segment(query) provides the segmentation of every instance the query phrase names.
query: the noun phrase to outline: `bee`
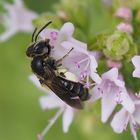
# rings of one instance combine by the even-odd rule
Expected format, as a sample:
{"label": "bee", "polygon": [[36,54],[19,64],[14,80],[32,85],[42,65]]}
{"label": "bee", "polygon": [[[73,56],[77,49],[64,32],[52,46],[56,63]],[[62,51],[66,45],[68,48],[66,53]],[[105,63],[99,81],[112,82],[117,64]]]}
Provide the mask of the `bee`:
{"label": "bee", "polygon": [[35,36],[37,29],[36,27],[32,35],[32,44],[27,48],[26,55],[31,58],[32,58],[31,64],[31,68],[33,72],[38,78],[42,86],[46,86],[51,90],[62,100],[72,107],[78,109],[83,109],[83,101],[89,100],[90,96],[88,92],[88,89],[84,88],[84,86],[82,83],[74,81],[68,80],[64,73],[61,72],[61,74],[56,74],[57,69],[61,66],[61,63],[63,59],[69,55],[69,54],[73,49],[73,48],[64,56],[61,59],[57,60],[53,59],[55,58],[50,57],[51,50],[51,46],[49,43],[50,40],[49,39],[41,40],[38,41],[38,37],[41,31],[42,32],[50,23],[51,25],[51,21],[50,21],[39,30]]}

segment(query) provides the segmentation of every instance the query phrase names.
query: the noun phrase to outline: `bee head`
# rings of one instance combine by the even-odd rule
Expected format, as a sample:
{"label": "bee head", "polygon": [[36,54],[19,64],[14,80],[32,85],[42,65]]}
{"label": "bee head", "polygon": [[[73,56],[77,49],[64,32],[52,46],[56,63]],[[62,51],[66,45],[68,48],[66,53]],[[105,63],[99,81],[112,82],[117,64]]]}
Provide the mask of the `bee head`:
{"label": "bee head", "polygon": [[32,57],[33,58],[34,57],[46,55],[48,56],[50,53],[51,45],[50,47],[49,40],[46,41],[40,41],[36,43],[37,42],[34,43],[29,46],[26,52],[26,54],[28,57]]}

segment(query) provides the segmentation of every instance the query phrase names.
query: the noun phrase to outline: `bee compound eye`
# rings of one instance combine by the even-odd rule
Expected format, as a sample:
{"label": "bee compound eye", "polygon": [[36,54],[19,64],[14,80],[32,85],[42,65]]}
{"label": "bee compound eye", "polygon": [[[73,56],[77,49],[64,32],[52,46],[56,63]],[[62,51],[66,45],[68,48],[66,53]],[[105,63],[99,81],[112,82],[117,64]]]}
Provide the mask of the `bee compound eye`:
{"label": "bee compound eye", "polygon": [[26,49],[26,54],[28,57],[32,57],[33,51],[33,49],[31,45],[30,47],[28,47],[27,51]]}
{"label": "bee compound eye", "polygon": [[37,43],[34,48],[34,53],[37,55],[42,55],[47,53],[47,55],[49,51],[48,44],[47,45],[44,41],[40,41],[42,42]]}

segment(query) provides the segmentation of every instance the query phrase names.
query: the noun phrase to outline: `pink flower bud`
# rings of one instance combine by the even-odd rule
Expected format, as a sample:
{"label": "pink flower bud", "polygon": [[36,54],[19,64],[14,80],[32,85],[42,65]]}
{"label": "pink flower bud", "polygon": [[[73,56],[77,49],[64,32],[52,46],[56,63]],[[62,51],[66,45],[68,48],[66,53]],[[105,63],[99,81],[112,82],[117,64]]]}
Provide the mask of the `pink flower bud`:
{"label": "pink flower bud", "polygon": [[117,29],[124,32],[131,33],[133,32],[133,28],[131,24],[127,23],[120,23],[117,27]]}
{"label": "pink flower bud", "polygon": [[126,20],[130,21],[132,18],[132,13],[131,9],[130,9],[126,7],[122,7],[118,9],[116,13],[116,17],[117,16]]}

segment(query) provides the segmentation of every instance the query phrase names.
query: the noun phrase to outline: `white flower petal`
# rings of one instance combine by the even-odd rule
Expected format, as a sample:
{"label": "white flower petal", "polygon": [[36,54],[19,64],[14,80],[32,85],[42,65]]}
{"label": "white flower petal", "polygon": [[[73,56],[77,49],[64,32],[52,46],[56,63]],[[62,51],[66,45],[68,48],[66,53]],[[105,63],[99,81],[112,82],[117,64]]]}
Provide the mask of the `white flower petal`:
{"label": "white flower petal", "polygon": [[29,80],[31,80],[37,87],[38,88],[42,91],[45,92],[47,92],[47,89],[41,86],[41,85],[38,78],[33,74],[29,76]]}
{"label": "white flower petal", "polygon": [[76,44],[75,43],[68,40],[69,41],[63,41],[61,44],[62,47],[66,49],[69,49],[74,48],[74,50],[72,50],[78,53],[82,53],[87,54],[87,50],[86,52],[85,48],[82,47],[80,43],[80,45]]}
{"label": "white flower petal", "polygon": [[125,109],[123,108],[117,113],[116,113],[111,123],[111,127],[113,128],[114,132],[118,133],[122,133],[124,129],[125,129],[128,124],[129,116]]}
{"label": "white flower petal", "polygon": [[96,69],[98,66],[97,62],[94,56],[93,55],[89,55],[90,59],[90,67],[91,71],[97,72],[96,71]]}
{"label": "white flower petal", "polygon": [[135,109],[136,108],[133,114],[134,117],[137,123],[140,125],[140,105],[135,105]]}
{"label": "white flower petal", "polygon": [[90,75],[93,81],[94,81],[98,84],[100,84],[102,80],[100,76],[96,73],[91,71],[91,74]]}
{"label": "white flower petal", "polygon": [[87,51],[87,44],[78,40],[77,40],[73,38],[71,38],[70,41],[71,42],[75,44],[75,46],[80,47],[79,49],[82,49],[84,52]]}
{"label": "white flower petal", "polygon": [[140,68],[140,56],[137,55],[132,58],[132,62],[136,68]]}
{"label": "white flower petal", "polygon": [[131,113],[133,113],[135,109],[135,107],[134,103],[127,92],[126,89],[123,89],[122,93],[121,94],[122,103],[121,103],[126,110]]}
{"label": "white flower petal", "polygon": [[[45,40],[46,39],[50,39],[51,40],[52,39],[51,34],[51,33],[56,32],[54,33],[59,34],[59,31],[58,30],[49,28],[48,30],[47,28],[45,29],[41,32],[39,36],[43,39]],[[54,41],[54,40],[53,39],[53,41]]]}
{"label": "white flower petal", "polygon": [[54,96],[56,95],[47,95],[49,96],[44,96],[40,97],[39,101],[42,109],[45,110],[56,108],[60,108],[64,106],[64,103],[57,97]]}
{"label": "white flower petal", "polygon": [[63,130],[66,134],[67,133],[71,124],[73,120],[74,114],[74,110],[70,107],[67,106],[67,107],[64,112],[63,115]]}
{"label": "white flower petal", "polygon": [[74,29],[74,27],[72,23],[68,22],[64,24],[60,30],[60,36],[61,36],[68,39],[69,38],[73,35]]}
{"label": "white flower petal", "polygon": [[140,69],[138,68],[136,68],[133,72],[133,77],[135,77],[140,78]]}
{"label": "white flower petal", "polygon": [[115,80],[117,81],[114,81],[116,85],[120,87],[124,87],[125,83],[124,82],[120,80]]}
{"label": "white flower petal", "polygon": [[101,95],[98,90],[97,86],[96,86],[90,90],[89,91],[89,92],[91,96],[90,101],[96,102],[95,101],[101,98]]}
{"label": "white flower petal", "polygon": [[112,68],[112,69],[104,73],[102,76],[103,79],[109,79],[111,81],[116,81],[118,77],[118,69],[116,68]]}
{"label": "white flower petal", "polygon": [[106,95],[103,95],[103,98],[101,100],[102,105],[102,109],[101,112],[102,110],[102,114],[101,118],[102,122],[106,122],[112,113],[115,108],[117,104],[115,100],[115,94],[113,93],[102,93]]}

